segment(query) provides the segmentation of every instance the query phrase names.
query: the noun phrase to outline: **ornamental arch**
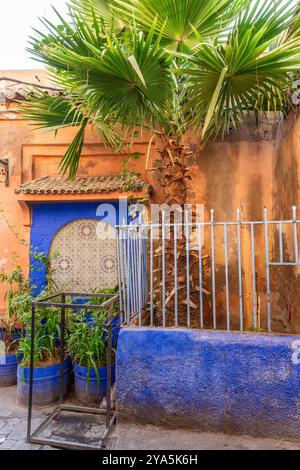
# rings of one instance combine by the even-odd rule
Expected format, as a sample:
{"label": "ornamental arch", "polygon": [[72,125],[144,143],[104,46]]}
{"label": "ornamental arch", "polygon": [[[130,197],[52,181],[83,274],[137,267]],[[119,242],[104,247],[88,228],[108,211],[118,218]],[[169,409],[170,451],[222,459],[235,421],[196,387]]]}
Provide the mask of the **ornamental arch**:
{"label": "ornamental arch", "polygon": [[53,278],[57,289],[66,292],[91,292],[99,289],[116,287],[117,281],[117,265],[116,246],[115,229],[111,226],[99,221],[91,219],[79,219],[69,223],[59,230],[54,236],[51,243],[49,254]]}

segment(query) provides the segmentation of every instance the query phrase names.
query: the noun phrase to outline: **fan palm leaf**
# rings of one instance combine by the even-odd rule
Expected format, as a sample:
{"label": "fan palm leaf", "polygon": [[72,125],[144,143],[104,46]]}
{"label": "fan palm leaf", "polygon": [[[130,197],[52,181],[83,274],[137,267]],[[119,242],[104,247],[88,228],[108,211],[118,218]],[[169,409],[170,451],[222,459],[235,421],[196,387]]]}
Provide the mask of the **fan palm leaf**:
{"label": "fan palm leaf", "polygon": [[203,43],[199,45],[194,55],[188,59],[192,67],[188,69],[181,69],[180,72],[189,75],[185,108],[193,111],[194,121],[197,126],[203,126],[203,135],[207,138],[212,132],[216,134],[228,132],[232,126],[236,127],[245,114],[252,110],[256,112],[268,110],[283,110],[286,106],[288,100],[287,89],[290,82],[290,72],[299,69],[300,57],[300,40],[294,35],[276,44],[274,40],[295,21],[292,13],[283,8],[277,11],[278,3],[267,1],[263,6],[259,1],[241,15],[228,37],[226,43]]}
{"label": "fan palm leaf", "polygon": [[[72,0],[68,20],[58,15],[58,27],[44,19],[47,33],[37,33],[37,37],[31,39],[31,51],[34,57],[47,64],[50,69],[52,80],[63,93],[56,99],[62,101],[62,107],[70,106],[62,120],[59,104],[52,105],[45,98],[30,102],[32,120],[51,127],[80,126],[76,139],[62,165],[64,171],[69,167],[73,176],[84,137],[84,129],[87,124],[94,124],[111,144],[115,145],[117,134],[124,128],[146,127],[180,139],[186,130],[195,125],[202,130],[204,138],[229,131],[232,126],[238,127],[239,123],[249,111],[284,110],[288,108],[288,90],[291,72],[299,68],[300,42],[300,25],[297,14],[297,8],[279,0],[253,1],[220,0]],[[72,168],[72,154],[75,162]]]}
{"label": "fan palm leaf", "polygon": [[139,28],[144,31],[150,30],[155,20],[156,22],[155,32],[158,36],[163,29],[163,43],[174,50],[185,50],[195,45],[199,36],[205,38],[219,36],[223,29],[227,27],[238,13],[241,6],[240,0],[160,0],[112,0],[110,3],[113,10],[126,21],[134,17]]}

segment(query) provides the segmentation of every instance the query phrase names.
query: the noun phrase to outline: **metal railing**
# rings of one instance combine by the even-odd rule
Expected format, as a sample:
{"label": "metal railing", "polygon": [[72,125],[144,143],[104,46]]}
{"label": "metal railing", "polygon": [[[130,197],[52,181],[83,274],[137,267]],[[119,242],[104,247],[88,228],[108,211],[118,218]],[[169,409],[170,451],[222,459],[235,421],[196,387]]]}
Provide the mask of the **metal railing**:
{"label": "metal railing", "polygon": [[[300,301],[297,297],[297,289],[299,258],[298,234],[300,221],[293,205],[291,220],[269,220],[266,208],[262,220],[254,221],[242,220],[240,210],[237,210],[236,221],[215,221],[214,210],[210,210],[210,220],[180,224],[164,223],[164,214],[160,224],[125,225],[117,227],[117,254],[119,267],[120,305],[126,322],[133,321],[137,326],[190,327],[247,331],[282,332],[298,332],[299,328],[292,314]],[[294,286],[294,294],[290,292],[290,286]]]}

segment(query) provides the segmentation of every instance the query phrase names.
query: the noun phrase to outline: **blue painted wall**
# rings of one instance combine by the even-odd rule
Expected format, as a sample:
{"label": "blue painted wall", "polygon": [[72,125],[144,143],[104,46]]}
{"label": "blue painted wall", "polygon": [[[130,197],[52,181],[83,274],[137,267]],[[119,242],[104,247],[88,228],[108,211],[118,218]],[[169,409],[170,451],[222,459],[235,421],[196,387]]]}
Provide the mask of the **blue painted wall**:
{"label": "blue painted wall", "polygon": [[185,427],[208,431],[300,439],[300,365],[293,365],[291,343],[298,338],[286,336],[278,336],[191,330],[183,329],[125,328],[120,332],[117,356],[117,402],[120,419],[138,420],[154,424],[164,424],[171,427]]}
{"label": "blue painted wall", "polygon": [[[31,243],[31,250],[44,253],[48,255],[51,243],[54,236],[62,227],[71,222],[78,219],[88,218],[102,220],[105,218],[105,222],[115,225],[116,222],[119,223],[119,207],[118,203],[108,203],[113,205],[115,209],[115,214],[110,214],[106,212],[103,216],[96,216],[97,210],[102,201],[92,203],[58,203],[34,204],[32,208]],[[31,275],[31,279],[34,289],[36,295],[40,293],[45,286],[45,271],[43,267],[37,263],[36,258],[32,256],[30,261],[33,268]]]}

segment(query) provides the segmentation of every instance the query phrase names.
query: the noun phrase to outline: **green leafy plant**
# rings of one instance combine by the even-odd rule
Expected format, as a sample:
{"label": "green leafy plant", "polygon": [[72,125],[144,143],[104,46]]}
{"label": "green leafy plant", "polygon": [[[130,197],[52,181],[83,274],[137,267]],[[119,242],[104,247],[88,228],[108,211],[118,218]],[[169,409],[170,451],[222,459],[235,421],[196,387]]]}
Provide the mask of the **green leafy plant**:
{"label": "green leafy plant", "polygon": [[[18,262],[17,254],[13,254],[13,269],[8,272],[4,271],[0,273],[0,285],[4,285],[6,289],[4,298],[7,303],[7,315],[0,316],[0,327],[5,345],[7,351],[12,351],[18,348],[18,344],[19,340],[16,336],[16,330],[21,330],[20,336],[23,335],[24,328],[30,324],[32,308],[33,294],[33,287],[30,280],[26,275]],[[37,266],[31,266],[30,270],[35,270],[45,269],[47,286],[45,290],[40,294],[39,299],[54,291],[56,287],[53,277],[54,272],[51,266],[51,260],[44,253],[31,250],[31,257],[37,261]],[[43,315],[44,321],[48,323],[50,328],[51,318],[55,318],[57,310],[48,308],[44,310]]]}
{"label": "green leafy plant", "polygon": [[0,316],[0,327],[2,331],[3,339],[7,352],[15,351],[17,348],[19,339],[15,336],[18,336],[17,331],[19,330],[20,335],[23,328],[22,321],[23,323],[24,318],[31,310],[32,297],[31,292],[30,282],[25,276],[21,267],[17,262],[17,256],[14,254],[13,261],[15,265],[11,272],[0,272],[0,285],[6,286],[5,297],[7,304],[7,316]]}
{"label": "green leafy plant", "polygon": [[[45,310],[43,309],[37,309],[36,313],[35,332],[34,355],[34,365],[37,366],[49,361],[58,360],[59,356],[59,342],[61,334],[59,318],[59,312],[55,308]],[[31,342],[31,323],[28,323],[26,333],[23,338],[20,338],[18,352],[23,356],[20,363],[22,367],[28,367],[30,364]]]}
{"label": "green leafy plant", "polygon": [[[116,286],[112,288],[105,288],[97,289],[93,290],[92,294],[99,294],[97,295],[93,295],[88,299],[87,304],[92,305],[100,305],[104,303],[104,302],[108,300],[108,297],[99,295],[100,294],[117,294],[119,290],[119,286]],[[114,303],[113,308],[113,312],[114,314],[119,312],[119,306],[118,301]],[[107,315],[108,311],[108,307],[101,311],[106,315]],[[88,312],[92,314],[92,310]]]}
{"label": "green leafy plant", "polygon": [[89,388],[91,370],[94,370],[97,378],[98,386],[100,386],[100,377],[98,368],[106,366],[107,343],[106,336],[106,327],[107,315],[105,312],[101,312],[94,316],[94,321],[92,326],[87,322],[84,314],[75,316],[69,327],[69,333],[67,341],[67,349],[73,360],[79,365],[87,368],[88,369],[86,381],[87,381],[87,392]]}

